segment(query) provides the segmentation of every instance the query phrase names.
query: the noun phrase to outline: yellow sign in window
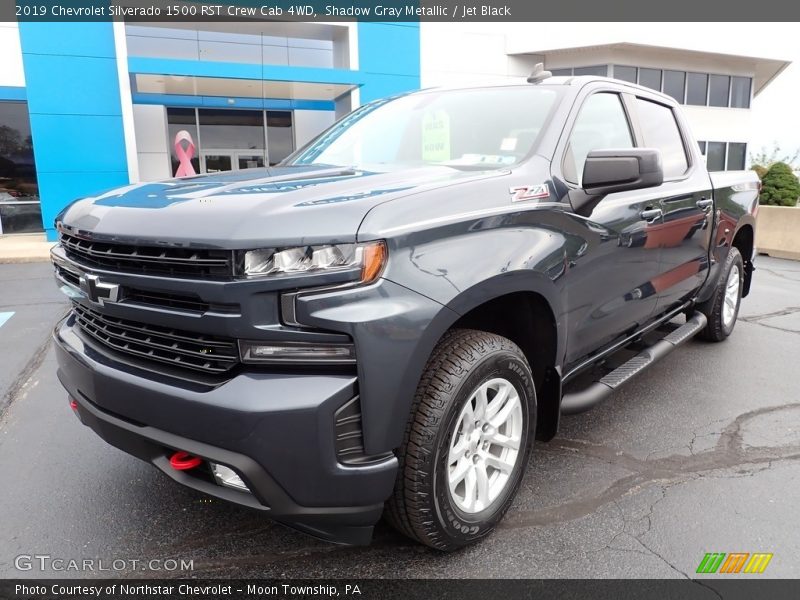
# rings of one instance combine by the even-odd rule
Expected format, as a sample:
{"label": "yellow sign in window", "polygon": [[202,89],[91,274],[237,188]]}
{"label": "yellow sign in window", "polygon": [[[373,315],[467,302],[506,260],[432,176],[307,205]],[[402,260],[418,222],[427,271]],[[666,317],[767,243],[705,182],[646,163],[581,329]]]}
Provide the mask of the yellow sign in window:
{"label": "yellow sign in window", "polygon": [[422,159],[426,162],[442,162],[450,160],[451,156],[450,141],[450,119],[448,113],[442,110],[437,110],[426,113],[422,122]]}

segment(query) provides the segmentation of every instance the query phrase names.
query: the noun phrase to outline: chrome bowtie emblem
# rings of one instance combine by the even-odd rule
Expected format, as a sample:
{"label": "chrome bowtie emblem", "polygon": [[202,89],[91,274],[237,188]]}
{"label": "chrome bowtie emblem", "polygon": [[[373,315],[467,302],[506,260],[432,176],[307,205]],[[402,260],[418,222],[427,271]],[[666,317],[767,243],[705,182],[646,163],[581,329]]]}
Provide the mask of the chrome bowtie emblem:
{"label": "chrome bowtie emblem", "polygon": [[84,274],[79,279],[80,288],[85,294],[90,301],[101,306],[106,302],[114,303],[119,301],[120,290],[120,286],[116,284],[102,282],[98,276],[93,274]]}

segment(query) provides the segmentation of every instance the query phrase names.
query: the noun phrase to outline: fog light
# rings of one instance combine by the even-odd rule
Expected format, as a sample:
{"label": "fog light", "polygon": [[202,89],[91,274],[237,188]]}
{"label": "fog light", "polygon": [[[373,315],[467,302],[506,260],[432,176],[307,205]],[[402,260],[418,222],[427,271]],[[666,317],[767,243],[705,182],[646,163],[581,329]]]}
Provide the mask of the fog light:
{"label": "fog light", "polygon": [[214,463],[210,463],[215,479],[219,485],[243,491],[249,492],[250,490],[244,482],[234,470],[226,466]]}
{"label": "fog light", "polygon": [[280,342],[276,343],[240,341],[240,352],[242,361],[248,363],[289,363],[293,362],[304,363],[355,363],[355,347],[351,344],[302,343],[298,342]]}

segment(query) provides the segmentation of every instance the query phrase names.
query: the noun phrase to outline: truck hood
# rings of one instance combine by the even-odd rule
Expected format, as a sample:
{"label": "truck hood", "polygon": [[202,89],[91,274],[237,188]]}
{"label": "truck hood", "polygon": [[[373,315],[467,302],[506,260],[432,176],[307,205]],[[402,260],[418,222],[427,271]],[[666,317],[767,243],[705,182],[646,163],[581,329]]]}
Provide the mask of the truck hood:
{"label": "truck hood", "polygon": [[98,239],[134,243],[158,242],[164,244],[233,248],[297,245],[354,241],[361,223],[368,211],[379,204],[424,191],[505,174],[508,171],[478,171],[439,166],[380,172],[357,169],[288,166],[182,178],[153,183],[134,184],[75,202],[62,212],[57,219],[69,228]]}

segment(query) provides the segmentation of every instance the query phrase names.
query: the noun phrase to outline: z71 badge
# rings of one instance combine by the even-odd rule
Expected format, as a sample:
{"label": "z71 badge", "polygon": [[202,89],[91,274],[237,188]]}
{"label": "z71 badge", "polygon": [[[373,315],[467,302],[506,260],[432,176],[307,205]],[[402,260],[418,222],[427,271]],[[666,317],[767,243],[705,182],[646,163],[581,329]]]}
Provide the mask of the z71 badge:
{"label": "z71 badge", "polygon": [[548,198],[550,195],[548,184],[545,183],[539,184],[527,186],[512,187],[508,190],[512,196],[511,201],[516,202],[538,199]]}

